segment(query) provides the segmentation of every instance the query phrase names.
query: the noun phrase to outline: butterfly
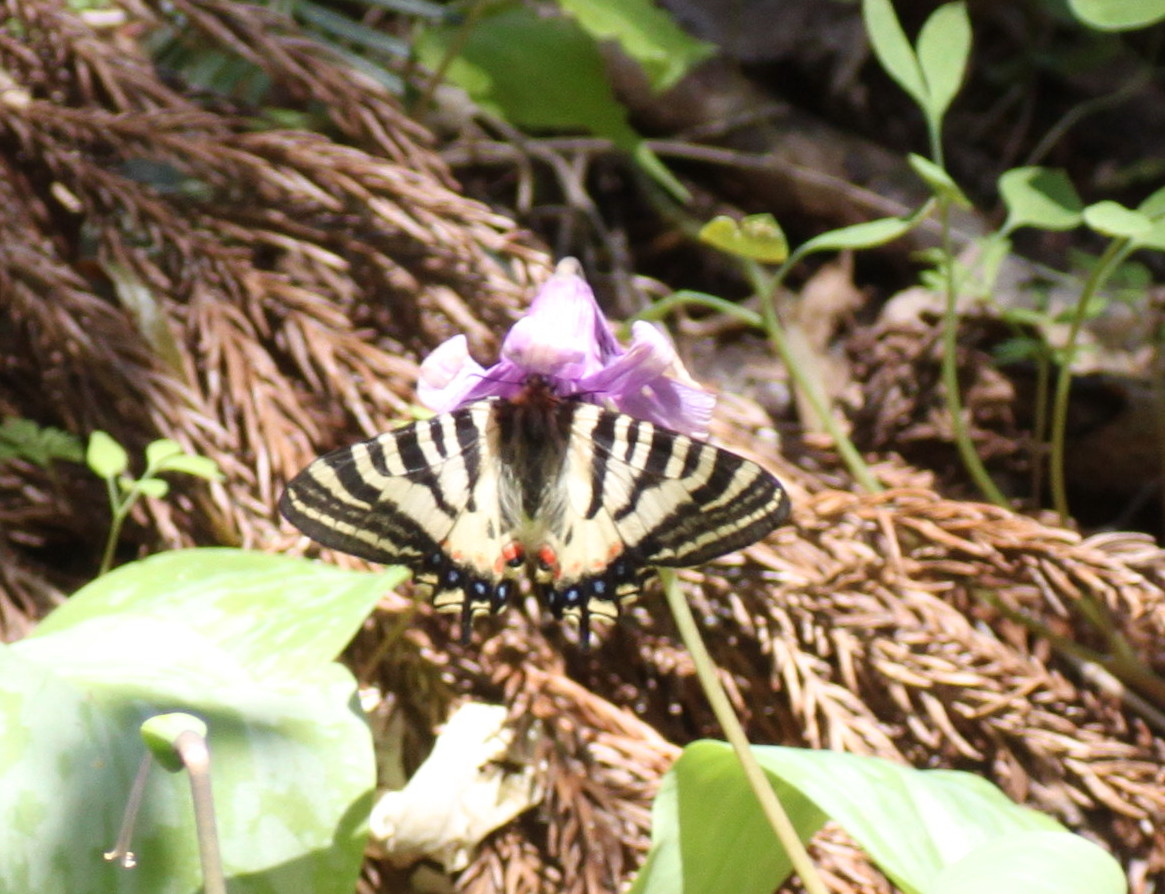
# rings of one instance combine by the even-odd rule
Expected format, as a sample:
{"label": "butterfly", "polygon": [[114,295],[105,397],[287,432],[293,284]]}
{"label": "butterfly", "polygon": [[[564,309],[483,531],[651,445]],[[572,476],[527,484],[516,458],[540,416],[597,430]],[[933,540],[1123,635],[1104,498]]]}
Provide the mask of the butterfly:
{"label": "butterfly", "polygon": [[572,398],[558,397],[543,378],[533,374],[514,398],[488,398],[332,452],[312,462],[289,483],[279,503],[283,516],[322,545],[380,563],[407,566],[439,611],[460,612],[462,641],[468,641],[474,616],[501,610],[517,594],[524,570],[538,596],[555,617],[575,619],[584,645],[589,641],[591,616],[615,619],[623,602],[636,596],[657,567],[695,566],[760,539],[789,517],[789,500],[779,481],[759,465],[730,452],[639,419]]}

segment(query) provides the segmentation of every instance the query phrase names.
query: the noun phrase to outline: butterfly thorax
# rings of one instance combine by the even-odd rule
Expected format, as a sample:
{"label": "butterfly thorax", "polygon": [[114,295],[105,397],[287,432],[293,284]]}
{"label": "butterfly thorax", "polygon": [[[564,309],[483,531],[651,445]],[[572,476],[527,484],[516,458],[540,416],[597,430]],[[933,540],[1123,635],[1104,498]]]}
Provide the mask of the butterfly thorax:
{"label": "butterfly thorax", "polygon": [[498,401],[493,405],[497,428],[496,454],[503,460],[499,496],[502,520],[526,549],[536,550],[546,528],[557,526],[565,509],[561,481],[571,430],[571,423],[576,401],[557,397],[544,377],[534,375],[528,379],[522,392],[513,399]]}

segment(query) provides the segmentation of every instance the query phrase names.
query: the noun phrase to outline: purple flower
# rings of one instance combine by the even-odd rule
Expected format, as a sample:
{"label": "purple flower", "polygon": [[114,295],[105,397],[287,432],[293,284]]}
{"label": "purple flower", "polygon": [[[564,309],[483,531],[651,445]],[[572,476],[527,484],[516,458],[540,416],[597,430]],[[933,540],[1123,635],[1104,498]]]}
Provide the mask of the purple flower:
{"label": "purple flower", "polygon": [[695,437],[705,437],[715,399],[688,375],[668,338],[651,324],[642,321],[632,324],[632,344],[625,350],[614,337],[574,259],[564,259],[534,299],[526,315],[513,325],[502,343],[501,359],[487,370],[469,356],[465,335],[454,336],[435,349],[422,363],[418,385],[419,401],[436,412],[447,412],[473,401],[489,397],[515,398],[532,376],[541,376],[559,398],[574,396]]}

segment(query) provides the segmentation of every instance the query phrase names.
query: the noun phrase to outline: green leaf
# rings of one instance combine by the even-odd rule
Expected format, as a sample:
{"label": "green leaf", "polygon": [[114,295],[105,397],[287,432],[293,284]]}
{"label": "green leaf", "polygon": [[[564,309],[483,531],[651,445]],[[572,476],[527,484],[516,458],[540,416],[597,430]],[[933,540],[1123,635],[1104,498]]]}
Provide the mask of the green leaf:
{"label": "green leaf", "polygon": [[1000,194],[1008,210],[1008,217],[1002,229],[1005,234],[1025,225],[1055,231],[1070,230],[1083,222],[1083,204],[1065,172],[1055,169],[1032,166],[1012,169],[1001,175],[998,184]]}
{"label": "green leaf", "polygon": [[937,197],[945,198],[957,205],[969,208],[971,204],[956,183],[944,169],[930,160],[917,154],[911,153],[908,157],[908,162],[912,168],[929,187]]}
{"label": "green leaf", "polygon": [[[1123,877],[1113,858],[1066,831],[1050,818],[1013,803],[986,780],[965,772],[941,770],[920,771],[879,759],[841,753],[758,746],[752,749],[788,809],[798,834],[804,839],[819,827],[825,815],[835,820],[857,841],[895,885],[908,894],[933,891],[949,871],[955,881],[962,877],[956,867],[979,851],[996,854],[1004,843],[1036,831],[1056,844],[1045,851],[1041,870],[1058,879],[1060,894],[1120,894]],[[788,862],[745,782],[735,755],[725,743],[704,741],[689,745],[665,778],[654,809],[651,852],[631,891],[642,894],[681,890],[688,894],[732,891],[736,894],[770,894],[788,874]],[[1027,893],[1027,875],[1017,875],[1012,883],[1002,881],[1009,867],[996,864],[986,868],[992,882],[976,889],[1001,894]],[[1080,884],[1059,874],[1055,853],[1071,853],[1091,868]],[[1023,859],[1009,868],[1021,872]]]}
{"label": "green leaf", "polygon": [[144,477],[136,482],[136,487],[139,492],[147,496],[157,498],[164,498],[169,492],[169,483],[162,479],[150,477]]}
{"label": "green leaf", "polygon": [[360,574],[285,557],[209,548],[168,553],[122,567],[85,587],[20,643],[0,650],[0,826],[0,890],[61,894],[84,891],[133,891],[180,894],[200,889],[200,869],[185,777],[151,773],[133,842],[139,865],[130,874],[100,857],[114,843],[127,795],[145,751],[139,729],[144,716],[177,710],[206,721],[219,826],[230,891],[245,894],[303,891],[315,894],[351,894],[359,873],[375,776],[372,744],[365,721],[355,709],[356,689],[351,673],[331,661],[363,621],[383,590],[403,576]]}
{"label": "green leaf", "polygon": [[[662,165],[627,122],[627,109],[614,97],[599,50],[592,36],[570,18],[542,16],[523,5],[505,4],[478,19],[458,55],[446,69],[447,79],[463,88],[482,109],[527,130],[584,131],[607,138],[637,159],[653,159],[647,170],[681,199],[687,193],[672,176],[658,177]],[[439,27],[423,30],[413,46],[421,63],[435,70],[461,38],[459,28]]]}
{"label": "green leaf", "polygon": [[1102,30],[1119,31],[1145,27],[1165,18],[1165,0],[1069,0],[1069,6],[1075,16],[1090,26]]}
{"label": "green leaf", "polygon": [[173,550],[119,567],[85,586],[41,622],[34,635],[53,634],[100,617],[115,619],[128,612],[183,625],[209,638],[258,677],[294,676],[297,667],[335,658],[359,628],[382,593],[395,587],[408,576],[402,568],[376,574],[357,573],[300,559],[222,548]]}
{"label": "green leaf", "polygon": [[918,217],[910,218],[886,218],[861,223],[825,232],[803,243],[798,249],[799,254],[830,250],[837,251],[871,248],[885,244],[899,238],[917,225]]}
{"label": "green leaf", "polygon": [[928,97],[924,107],[933,132],[938,133],[941,129],[941,121],[951,102],[961,87],[971,47],[971,29],[964,2],[943,4],[930,16],[921,29],[917,43],[917,60],[925,83]]}
{"label": "green leaf", "polygon": [[216,462],[209,458],[197,455],[183,453],[179,455],[169,457],[158,467],[157,472],[178,472],[191,475],[203,479],[213,481],[220,481],[225,478],[220,471]]}
{"label": "green leaf", "polygon": [[788,242],[780,226],[772,214],[748,215],[739,221],[726,215],[718,216],[704,225],[698,235],[699,239],[724,252],[749,259],[770,263],[780,263],[788,257]]}
{"label": "green leaf", "polygon": [[170,439],[161,439],[151,442],[146,448],[145,453],[148,467],[155,469],[168,458],[182,454],[184,451],[181,445]]}
{"label": "green leaf", "polygon": [[0,425],[0,461],[11,458],[24,459],[46,468],[56,459],[77,462],[83,461],[84,455],[80,440],[75,435],[55,427],[38,425],[35,421],[21,417],[6,417]]}
{"label": "green leaf", "polygon": [[1161,187],[1140,203],[1137,210],[1151,218],[1156,219],[1165,216],[1165,187]]}
{"label": "green leaf", "polygon": [[1127,881],[1120,867],[1111,856],[1097,845],[1079,836],[1053,831],[1020,831],[993,839],[942,870],[935,879],[927,894],[1064,894],[1123,894],[1127,889]]}
{"label": "green leaf", "polygon": [[86,453],[86,463],[93,472],[103,478],[113,478],[125,472],[128,467],[128,455],[123,447],[104,431],[97,430],[91,433]]}
{"label": "green leaf", "polygon": [[1129,209],[1114,201],[1106,200],[1089,206],[1083,210],[1083,221],[1095,231],[1109,237],[1135,239],[1139,236],[1146,235],[1153,227],[1153,221],[1143,213]]}
{"label": "green leaf", "polygon": [[[722,761],[718,750],[721,743],[699,742],[689,745],[663,779],[652,810],[652,845],[645,862],[632,884],[629,894],[723,894],[771,894],[791,872],[791,863],[765,819],[760,814],[755,795],[745,784],[734,756]],[[773,788],[803,842],[824,825],[825,815],[793,788],[776,779]]]}
{"label": "green leaf", "polygon": [[624,52],[640,64],[655,90],[660,91],[670,88],[693,66],[714,55],[716,48],[713,44],[695,40],[679,28],[668,13],[647,0],[558,0],[558,5],[597,40],[615,40]]}
{"label": "green leaf", "polygon": [[928,109],[930,97],[925,78],[913,48],[901,26],[890,0],[863,0],[862,7],[866,29],[874,52],[883,68],[915,101],[924,110]]}

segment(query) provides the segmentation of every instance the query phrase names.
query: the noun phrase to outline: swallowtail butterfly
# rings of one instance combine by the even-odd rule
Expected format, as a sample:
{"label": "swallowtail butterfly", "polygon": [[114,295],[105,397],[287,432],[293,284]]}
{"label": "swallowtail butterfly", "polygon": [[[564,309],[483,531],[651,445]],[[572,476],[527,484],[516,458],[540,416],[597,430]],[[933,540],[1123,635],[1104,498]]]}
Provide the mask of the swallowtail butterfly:
{"label": "swallowtail butterfly", "polygon": [[521,393],[513,399],[489,398],[334,451],[313,462],[290,482],[279,503],[282,514],[304,533],[325,546],[380,563],[407,565],[439,610],[460,612],[462,638],[468,639],[474,615],[499,611],[517,591],[522,570],[527,568],[536,593],[555,616],[576,618],[584,645],[589,638],[590,616],[616,618],[621,602],[636,596],[656,566],[694,566],[760,539],[787,518],[790,502],[778,481],[758,465],[732,453],[641,420],[574,399],[556,397],[541,377],[531,375]]}

